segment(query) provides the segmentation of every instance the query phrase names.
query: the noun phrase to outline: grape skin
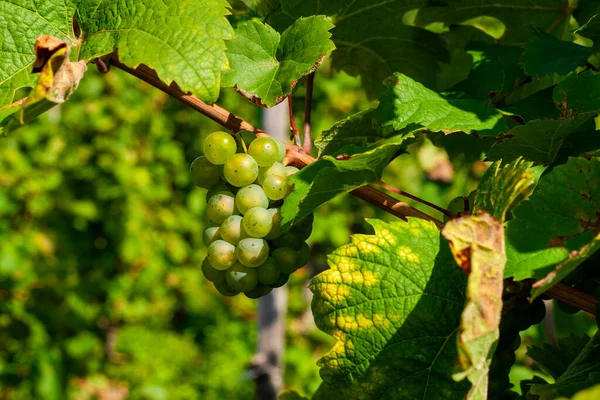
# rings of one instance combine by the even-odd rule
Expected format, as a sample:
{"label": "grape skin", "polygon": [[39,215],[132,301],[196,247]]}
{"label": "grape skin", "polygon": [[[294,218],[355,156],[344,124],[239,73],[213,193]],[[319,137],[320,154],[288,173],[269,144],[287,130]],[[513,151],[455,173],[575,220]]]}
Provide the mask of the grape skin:
{"label": "grape skin", "polygon": [[224,166],[224,178],[232,185],[238,187],[248,186],[256,180],[258,176],[258,165],[254,159],[250,155],[239,153],[228,158]]}
{"label": "grape skin", "polygon": [[203,148],[205,157],[212,163],[216,165],[221,165],[226,162],[227,158],[235,154],[237,145],[234,138],[226,132],[217,131],[209,135],[204,141]]}
{"label": "grape skin", "polygon": [[248,237],[248,235],[243,227],[242,221],[242,217],[238,215],[232,215],[223,222],[220,227],[220,234],[222,239],[233,245],[237,245],[241,239]]}
{"label": "grape skin", "polygon": [[269,246],[265,240],[256,238],[247,238],[240,241],[236,249],[236,255],[238,260],[244,265],[251,268],[255,268],[265,262],[269,254]]}
{"label": "grape skin", "polygon": [[246,292],[250,291],[256,287],[258,283],[257,275],[255,269],[247,267],[238,262],[233,266],[226,271],[225,276],[227,284],[234,290],[241,292]]}
{"label": "grape skin", "polygon": [[279,162],[276,162],[271,165],[267,167],[263,167],[259,168],[259,174],[257,180],[259,184],[263,185],[264,181],[267,176],[272,175],[287,176],[286,169],[283,164]]}
{"label": "grape skin", "polygon": [[269,201],[263,190],[260,186],[255,184],[251,184],[240,189],[236,195],[236,203],[237,207],[241,214],[245,214],[248,210],[255,207],[268,208]]}
{"label": "grape skin", "polygon": [[233,245],[223,240],[217,240],[208,247],[208,251],[207,256],[211,266],[216,269],[221,270],[225,270],[231,267],[235,263],[237,259],[236,254],[236,247]]}
{"label": "grape skin", "polygon": [[203,233],[203,241],[206,246],[210,246],[215,240],[221,239],[220,230],[220,226],[215,224],[209,224],[206,228]]}
{"label": "grape skin", "polygon": [[278,267],[277,267],[273,258],[269,257],[266,261],[257,268],[257,274],[259,282],[267,285],[275,283],[278,279],[280,274]]}
{"label": "grape skin", "polygon": [[283,177],[284,176],[276,175],[272,174],[265,177],[263,184],[263,188],[265,193],[269,199],[274,200],[280,200],[284,198],[287,194],[288,185],[287,176]]}
{"label": "grape skin", "polygon": [[277,144],[273,139],[266,137],[259,137],[253,141],[248,148],[248,154],[252,156],[260,167],[265,167],[269,166],[275,162],[279,160],[279,148]]}
{"label": "grape skin", "polygon": [[229,216],[239,214],[235,205],[235,199],[232,193],[219,193],[209,199],[207,206],[207,215],[209,219],[213,222],[217,224],[222,224],[224,220],[228,218]]}
{"label": "grape skin", "polygon": [[218,182],[221,172],[221,167],[213,164],[208,161],[205,156],[200,156],[193,161],[190,168],[191,180],[195,185],[204,188],[209,189]]}
{"label": "grape skin", "polygon": [[256,207],[251,209],[247,212],[243,218],[243,225],[247,233],[252,237],[261,238],[269,234],[271,230],[272,226],[272,216],[270,212],[264,208]]}

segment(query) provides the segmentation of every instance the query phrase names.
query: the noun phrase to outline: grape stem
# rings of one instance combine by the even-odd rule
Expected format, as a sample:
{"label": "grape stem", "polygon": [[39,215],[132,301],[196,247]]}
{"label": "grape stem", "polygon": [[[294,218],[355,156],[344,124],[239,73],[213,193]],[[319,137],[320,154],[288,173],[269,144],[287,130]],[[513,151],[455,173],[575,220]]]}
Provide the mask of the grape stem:
{"label": "grape stem", "polygon": [[303,143],[302,147],[306,153],[310,154],[312,150],[311,129],[311,125],[312,103],[315,71],[307,76],[307,82],[305,102],[305,111],[304,132]]}
{"label": "grape stem", "polygon": [[456,215],[449,211],[436,205],[409,193],[391,186],[387,184],[380,180],[376,184],[384,189],[413,200],[425,205],[438,211],[446,216],[451,219],[456,218]]}
{"label": "grape stem", "polygon": [[[210,119],[226,128],[236,132],[242,130],[253,132],[258,136],[270,137],[266,133],[244,120],[238,117],[216,104],[208,105],[193,95],[184,93],[174,82],[169,85],[162,82],[153,70],[142,64],[135,69],[128,67],[119,61],[117,56],[114,52],[111,57],[111,65],[128,73],[144,81],[204,115]],[[371,186],[366,185],[350,192],[355,196],[395,216],[405,220],[408,216],[431,221],[439,228],[443,228],[443,223],[432,217],[414,208]],[[596,301],[595,297],[563,284],[559,283],[547,291],[549,295],[556,299],[581,309],[594,315]],[[299,168],[305,167],[316,160],[296,145],[285,144],[286,148],[286,159],[293,165]]]}
{"label": "grape stem", "polygon": [[291,94],[287,97],[289,109],[289,113],[290,127],[293,133],[293,140],[295,145],[300,146],[301,146],[301,142],[299,134],[299,130],[295,122],[295,120],[293,110],[293,105],[292,96]]}

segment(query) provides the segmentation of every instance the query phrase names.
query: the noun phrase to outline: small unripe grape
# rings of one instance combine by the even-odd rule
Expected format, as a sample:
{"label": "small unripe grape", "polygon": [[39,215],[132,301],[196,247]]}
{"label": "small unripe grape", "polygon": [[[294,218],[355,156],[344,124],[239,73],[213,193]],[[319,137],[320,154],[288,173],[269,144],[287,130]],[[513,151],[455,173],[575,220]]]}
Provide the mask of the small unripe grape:
{"label": "small unripe grape", "polygon": [[288,177],[292,175],[293,175],[299,171],[299,169],[293,166],[286,166],[285,169],[286,174]]}
{"label": "small unripe grape", "polygon": [[246,297],[247,297],[251,299],[257,299],[265,296],[271,292],[272,288],[263,284],[259,283],[258,283],[256,287],[250,291],[244,293]]}
{"label": "small unripe grape", "polygon": [[305,242],[304,242],[301,247],[298,251],[298,260],[299,268],[305,266],[309,261],[310,253],[310,249],[309,245]]}
{"label": "small unripe grape", "polygon": [[300,266],[299,254],[297,250],[287,247],[282,247],[274,250],[271,255],[275,261],[276,265],[278,266],[281,273],[286,274],[291,274],[297,270]]}
{"label": "small unripe grape", "polygon": [[247,267],[238,262],[233,266],[226,271],[225,275],[227,284],[233,289],[242,292],[249,292],[257,286],[258,282],[256,270],[252,268]]}
{"label": "small unripe grape", "polygon": [[207,257],[212,267],[219,270],[225,270],[231,267],[235,263],[237,259],[236,254],[236,247],[233,245],[223,240],[217,240],[208,247]]}
{"label": "small unripe grape", "polygon": [[224,280],[219,282],[214,282],[214,285],[217,290],[220,294],[224,296],[231,297],[236,295],[240,292],[233,289],[227,284],[226,280]]}
{"label": "small unripe grape", "polygon": [[258,183],[262,185],[264,181],[267,176],[272,175],[287,176],[286,172],[286,168],[281,162],[276,162],[271,165],[267,167],[259,167],[259,174],[257,179]]}
{"label": "small unripe grape", "polygon": [[280,200],[284,198],[287,194],[288,190],[288,183],[287,176],[273,175],[269,175],[265,177],[262,185],[265,193],[269,199],[274,200]]}
{"label": "small unripe grape", "polygon": [[205,258],[202,264],[201,269],[204,277],[208,280],[212,282],[221,282],[225,280],[225,271],[216,269],[211,266],[207,258]]}
{"label": "small unripe grape", "polygon": [[269,247],[266,241],[262,239],[252,238],[247,238],[240,241],[236,249],[236,255],[238,260],[244,265],[251,268],[255,268],[263,264],[269,255]]}
{"label": "small unripe grape", "polygon": [[210,246],[215,240],[221,239],[220,230],[220,226],[215,224],[209,224],[207,228],[204,230],[203,237],[203,241],[206,246]]}
{"label": "small unripe grape", "polygon": [[276,138],[272,138],[273,142],[274,140],[276,144],[278,149],[278,156],[277,161],[282,162],[283,162],[284,158],[285,158],[286,152],[285,146],[283,142]]}
{"label": "small unripe grape", "polygon": [[217,194],[223,193],[226,194],[233,195],[233,193],[231,189],[226,185],[224,183],[220,182],[213,186],[207,191],[206,195],[206,199],[207,203],[210,199],[210,198]]}
{"label": "small unripe grape", "polygon": [[217,165],[212,164],[206,157],[200,156],[193,161],[190,168],[191,180],[195,185],[204,188],[209,189],[218,182],[221,172],[221,167]]}
{"label": "small unripe grape", "polygon": [[315,214],[311,213],[300,219],[297,223],[296,222],[292,228],[293,229],[295,229],[302,230],[313,226],[314,221],[314,215]]}
{"label": "small unripe grape", "polygon": [[293,249],[298,250],[303,246],[304,241],[295,234],[291,232],[285,232],[280,237],[273,241],[273,247],[275,248],[288,247]]}
{"label": "small unripe grape", "polygon": [[271,213],[272,221],[272,227],[270,231],[264,238],[267,240],[273,240],[279,238],[283,232],[281,228],[281,223],[283,219],[279,208],[270,208],[267,210]]}
{"label": "small unripe grape", "polygon": [[274,260],[270,257],[266,259],[264,263],[260,265],[257,269],[257,274],[259,282],[268,285],[275,283],[279,277],[280,273],[279,269],[276,265]]}
{"label": "small unripe grape", "polygon": [[236,203],[237,207],[241,214],[245,214],[248,210],[255,207],[268,208],[269,200],[265,194],[263,189],[259,186],[255,184],[251,184],[240,189],[236,195]]}
{"label": "small unripe grape", "polygon": [[248,148],[248,154],[252,156],[256,161],[259,166],[264,167],[269,166],[275,162],[279,160],[279,148],[277,144],[273,139],[266,137],[259,137],[252,142]]}
{"label": "small unripe grape", "polygon": [[234,138],[229,133],[218,131],[209,135],[204,141],[203,148],[205,157],[213,164],[220,165],[224,164],[229,157],[235,154],[237,145]]}
{"label": "small unripe grape", "polygon": [[239,153],[228,158],[224,166],[224,176],[228,182],[234,186],[239,187],[250,185],[257,179],[258,173],[258,165],[251,155]]}
{"label": "small unripe grape", "polygon": [[271,231],[272,225],[272,215],[267,209],[259,207],[255,207],[247,211],[243,218],[243,225],[247,233],[251,236],[257,238],[261,238],[267,235]]}
{"label": "small unripe grape", "polygon": [[210,198],[207,205],[207,216],[209,220],[217,224],[222,224],[223,221],[232,215],[238,214],[238,211],[235,205],[235,199],[232,194],[220,193]]}
{"label": "small unripe grape", "polygon": [[238,244],[240,240],[249,237],[244,228],[242,222],[242,217],[238,215],[232,215],[223,222],[220,227],[220,234],[222,239],[234,245]]}
{"label": "small unripe grape", "polygon": [[268,285],[272,288],[276,288],[280,287],[284,285],[289,281],[290,275],[288,274],[281,273],[279,277],[275,283]]}

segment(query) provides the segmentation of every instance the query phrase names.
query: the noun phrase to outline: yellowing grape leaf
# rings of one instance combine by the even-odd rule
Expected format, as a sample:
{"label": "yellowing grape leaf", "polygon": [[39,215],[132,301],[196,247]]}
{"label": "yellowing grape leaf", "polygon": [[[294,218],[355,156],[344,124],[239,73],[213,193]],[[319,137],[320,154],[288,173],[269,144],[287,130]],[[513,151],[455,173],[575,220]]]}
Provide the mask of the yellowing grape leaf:
{"label": "yellowing grape leaf", "polygon": [[467,216],[449,221],[444,227],[442,234],[448,240],[456,262],[469,274],[466,294],[467,303],[462,314],[460,329],[458,335],[458,370],[453,377],[458,380],[466,378],[473,384],[466,399],[487,399],[489,367],[499,335],[499,326],[502,308],[503,273],[506,262],[504,240],[504,226],[488,214]]}
{"label": "yellowing grape leaf", "polygon": [[468,382],[453,382],[452,373],[457,358],[456,343],[465,297],[466,274],[456,266],[448,247],[434,224],[423,220],[409,218],[407,222],[400,221],[388,223],[377,220],[368,220],[375,230],[375,235],[353,235],[351,243],[334,251],[327,259],[331,269],[315,276],[310,287],[314,294],[312,307],[317,327],[336,338],[336,345],[319,361],[321,376],[324,382],[313,399],[382,399],[411,400],[415,399],[442,400],[464,398],[469,388]]}

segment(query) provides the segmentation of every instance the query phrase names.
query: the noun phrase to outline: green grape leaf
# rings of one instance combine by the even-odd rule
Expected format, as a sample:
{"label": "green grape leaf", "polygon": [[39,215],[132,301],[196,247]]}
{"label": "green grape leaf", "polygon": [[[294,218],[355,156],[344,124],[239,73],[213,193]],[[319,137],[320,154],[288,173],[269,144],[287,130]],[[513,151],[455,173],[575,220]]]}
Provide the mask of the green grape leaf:
{"label": "green grape leaf", "polygon": [[482,135],[494,135],[507,128],[501,112],[491,107],[486,102],[469,99],[447,99],[405,75],[397,73],[385,81],[388,89],[381,98],[376,117],[382,127],[391,126],[398,131],[410,125],[421,126],[431,131],[441,131],[445,133],[460,132],[471,133],[476,132]]}
{"label": "green grape leaf", "polygon": [[76,40],[73,30],[72,22],[75,9],[71,0],[48,0],[36,3],[23,0],[5,0],[0,3],[0,36],[2,44],[0,48],[0,53],[2,60],[0,64],[0,109],[6,110],[5,106],[15,102],[15,92],[21,88],[35,87],[39,77],[31,74],[32,66],[36,59],[34,44],[37,38],[42,35],[50,35],[65,41],[71,45],[75,44]]}
{"label": "green grape leaf", "polygon": [[554,271],[557,264],[567,261],[571,257],[578,258],[562,266],[558,278],[551,280],[551,285],[556,283],[576,266],[581,256],[585,256],[588,252],[581,248],[593,240],[600,230],[600,159],[571,158],[566,164],[557,166],[541,178],[537,187],[532,195],[513,210],[514,219],[507,223],[506,236],[508,261],[505,277],[513,277],[518,280],[529,278],[542,278]]}
{"label": "green grape leaf", "polygon": [[559,112],[553,100],[552,95],[554,87],[550,87],[536,92],[522,99],[516,99],[507,106],[501,108],[505,111],[518,115],[526,122],[541,118],[552,119],[559,117]]}
{"label": "green grape leaf", "polygon": [[280,4],[280,0],[241,0],[248,8],[256,12],[258,15],[265,16],[276,10]]}
{"label": "green grape leaf", "polygon": [[536,34],[536,29],[540,31],[556,30],[558,31],[568,23],[563,16],[570,13],[569,4],[561,0],[538,0],[527,2],[520,0],[447,0],[447,6],[425,8],[419,11],[416,22],[421,26],[426,26],[435,22],[443,22],[447,24],[458,24],[480,16],[494,17],[500,20],[506,27],[502,40],[506,44],[518,44],[523,43]]}
{"label": "green grape leaf", "polygon": [[341,148],[346,145],[367,146],[381,138],[373,122],[374,109],[362,111],[336,123],[328,130],[323,132],[314,142],[315,146],[319,149],[319,156],[324,155],[332,155]]}
{"label": "green grape leaf", "polygon": [[382,81],[395,72],[401,72],[432,87],[436,82],[441,63],[450,61],[446,44],[440,36],[426,30],[404,24],[403,18],[407,11],[422,7],[426,4],[426,0],[391,0],[375,3],[371,0],[332,0],[328,1],[316,0],[281,0],[281,7],[269,20],[271,25],[281,32],[293,23],[297,18],[321,14],[329,15],[336,26],[332,33],[337,50],[332,54],[332,64],[335,69],[343,70],[354,76],[360,75],[364,86],[370,98],[377,98],[383,91]]}
{"label": "green grape leaf", "polygon": [[565,337],[559,337],[557,341],[557,347],[549,344],[535,345],[528,347],[527,351],[527,355],[537,363],[555,379],[557,379],[565,372],[567,368],[577,357],[590,340],[590,337],[586,335],[580,335],[572,334]]}
{"label": "green grape leaf", "polygon": [[281,35],[271,27],[256,20],[240,23],[236,30],[236,39],[228,43],[227,54],[232,68],[223,75],[223,85],[234,87],[249,100],[258,105],[265,107],[271,107],[281,102],[289,95],[299,79],[315,71],[326,55],[335,49],[329,30],[333,28],[333,24],[323,15],[299,19]]}
{"label": "green grape leaf", "polygon": [[219,94],[221,79],[221,71],[228,67],[224,40],[233,39],[233,31],[225,16],[229,14],[229,4],[224,0],[150,0],[142,2],[129,2],[122,0],[79,0],[76,16],[84,38],[79,55],[79,59],[89,60],[111,53],[117,48],[119,59],[122,63],[134,68],[143,63],[156,71],[160,79],[168,84],[174,81],[185,92],[190,92],[207,102],[215,102]]}
{"label": "green grape leaf", "polygon": [[540,400],[553,400],[561,396],[569,397],[581,390],[600,383],[600,332],[597,332],[589,341],[574,361],[570,364],[562,375],[552,384],[535,384],[531,386],[530,394],[538,395]]}
{"label": "green grape leaf", "polygon": [[455,383],[451,376],[457,358],[456,343],[465,297],[466,274],[456,266],[448,247],[441,239],[439,231],[433,223],[418,219],[409,218],[407,222],[400,221],[388,223],[377,220],[369,220],[375,231],[375,235],[354,235],[350,244],[343,246],[332,253],[328,260],[331,269],[321,273],[312,280],[310,288],[314,294],[312,308],[317,327],[336,338],[335,346],[319,360],[320,373],[324,383],[312,399],[344,399],[361,400],[387,398],[440,400],[464,398],[469,388],[467,382]]}
{"label": "green grape leaf", "polygon": [[[571,396],[571,400],[596,400],[600,398],[600,384],[578,391],[572,398]],[[563,397],[556,399],[559,400],[568,400],[567,398]]]}
{"label": "green grape leaf", "polygon": [[517,126],[511,129],[498,140],[487,155],[488,161],[502,160],[511,161],[520,157],[538,164],[553,164],[560,155],[564,155],[569,149],[570,143],[568,139],[572,136],[576,139],[577,130],[586,122],[595,117],[596,113],[585,113],[572,118],[563,118],[555,120],[548,119],[534,120],[524,125]]}
{"label": "green grape leaf", "polygon": [[600,47],[600,15],[595,14],[584,24],[578,28],[575,32],[593,41],[593,48],[596,52]]}
{"label": "green grape leaf", "polygon": [[486,154],[494,143],[494,137],[481,137],[475,134],[468,134],[461,132],[456,132],[450,135],[447,135],[441,132],[433,133],[428,131],[427,136],[435,146],[443,148],[447,153],[451,160],[457,159],[474,162],[482,160],[482,154]]}
{"label": "green grape leaf", "polygon": [[600,234],[597,234],[590,242],[575,250],[571,250],[568,255],[568,258],[556,266],[555,269],[550,272],[544,277],[540,279],[532,285],[531,295],[532,299],[537,297],[549,289],[557,283],[561,281],[578,267],[583,262],[590,257],[600,249]]}
{"label": "green grape leaf", "polygon": [[504,224],[506,218],[506,214],[510,208],[514,207],[516,202],[520,199],[529,195],[535,183],[532,172],[528,170],[533,164],[519,159],[517,159],[511,163],[503,166],[501,162],[496,162],[491,165],[483,176],[477,189],[473,210],[476,213],[486,212],[491,214],[494,218]]}
{"label": "green grape leaf", "polygon": [[596,94],[600,92],[600,75],[591,71],[587,71],[579,75],[575,74],[570,75],[556,86],[554,90],[553,97],[555,104],[563,116],[574,116],[591,112],[596,112],[600,111],[600,97]]}
{"label": "green grape leaf", "polygon": [[381,178],[383,170],[402,149],[405,135],[376,142],[370,149],[355,154],[349,149],[360,150],[355,147],[346,147],[349,158],[345,157],[339,160],[331,156],[325,156],[310,164],[293,175],[290,182],[294,185],[294,189],[286,199],[281,209],[282,217],[282,228],[287,229],[305,216],[312,212],[321,205],[337,196],[373,182]]}
{"label": "green grape leaf", "polygon": [[582,46],[572,42],[560,40],[548,34],[542,36],[531,40],[524,46],[523,60],[522,64],[525,71],[529,76],[539,77],[554,74],[565,74],[575,70],[578,67],[585,65],[591,53],[590,48]]}
{"label": "green grape leaf", "polygon": [[458,335],[458,371],[453,375],[456,380],[467,378],[473,384],[466,399],[487,399],[489,367],[499,335],[499,327],[502,309],[503,273],[506,261],[504,241],[504,226],[488,214],[467,216],[449,221],[444,227],[442,234],[448,241],[455,259],[459,266],[469,274],[466,294],[467,302],[462,314],[460,328]]}

